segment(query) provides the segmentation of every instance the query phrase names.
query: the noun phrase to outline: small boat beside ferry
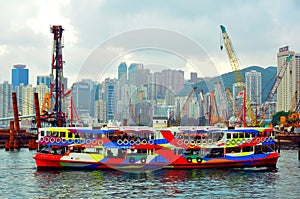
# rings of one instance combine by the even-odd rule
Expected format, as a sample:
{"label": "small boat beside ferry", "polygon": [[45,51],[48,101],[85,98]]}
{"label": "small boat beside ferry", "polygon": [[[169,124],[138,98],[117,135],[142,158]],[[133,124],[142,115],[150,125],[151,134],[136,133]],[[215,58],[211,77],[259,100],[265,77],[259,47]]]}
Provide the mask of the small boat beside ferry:
{"label": "small boat beside ferry", "polygon": [[65,127],[58,127],[40,128],[38,131],[38,150],[34,157],[38,169],[105,169],[132,170],[136,171],[141,170],[172,169],[196,169],[219,168],[242,168],[257,167],[276,168],[276,166],[279,155],[276,149],[275,133],[272,128],[247,127],[234,129],[210,127],[178,127],[162,128],[140,127],[110,127],[106,126],[101,128]]}

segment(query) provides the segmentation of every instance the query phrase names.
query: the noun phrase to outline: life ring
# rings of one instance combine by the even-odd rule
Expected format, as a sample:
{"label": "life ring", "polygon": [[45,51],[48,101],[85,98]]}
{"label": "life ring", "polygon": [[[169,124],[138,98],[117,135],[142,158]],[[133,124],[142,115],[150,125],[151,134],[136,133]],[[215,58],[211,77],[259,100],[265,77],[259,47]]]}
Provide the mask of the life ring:
{"label": "life ring", "polygon": [[202,142],[201,143],[204,145],[208,144],[206,143],[208,142],[204,139],[200,141]]}
{"label": "life ring", "polygon": [[95,138],[92,142],[92,143],[94,146],[98,144],[96,143],[98,143],[96,139]]}
{"label": "life ring", "polygon": [[91,143],[91,139],[87,139],[86,142],[86,144],[90,144]]}
{"label": "life ring", "polygon": [[138,139],[136,142],[136,145],[140,145],[140,141]]}
{"label": "life ring", "polygon": [[57,143],[60,143],[62,139],[59,137],[57,137],[56,140]]}
{"label": "life ring", "polygon": [[247,141],[244,137],[241,141],[242,144],[246,143]]}
{"label": "life ring", "polygon": [[123,143],[124,145],[128,145],[128,140],[126,139],[124,139]]}
{"label": "life ring", "polygon": [[129,160],[130,163],[134,163],[135,161],[136,160],[132,157],[130,157]]}
{"label": "life ring", "polygon": [[47,135],[44,139],[44,141],[48,143],[49,141],[49,137]]}
{"label": "life ring", "polygon": [[181,135],[180,134],[178,138],[180,139],[183,139],[183,136]]}
{"label": "life ring", "polygon": [[236,140],[231,140],[230,143],[230,145],[236,145],[236,143],[237,145]]}
{"label": "life ring", "polygon": [[260,141],[262,140],[258,137],[254,140],[258,143],[262,142]]}
{"label": "life ring", "polygon": [[195,141],[194,140],[190,140],[190,143],[193,147],[195,145]]}
{"label": "life ring", "polygon": [[102,145],[103,144],[103,140],[101,139],[98,140],[98,145]]}
{"label": "life ring", "polygon": [[147,140],[145,139],[143,139],[142,142],[143,145],[146,145],[147,144]]}
{"label": "life ring", "polygon": [[131,145],[135,145],[135,141],[134,140],[130,140],[129,143]]}
{"label": "life ring", "polygon": [[263,142],[265,142],[266,138],[267,137],[261,137],[260,141]]}
{"label": "life ring", "polygon": [[118,145],[122,145],[122,140],[120,138],[117,142]]}
{"label": "life ring", "polygon": [[184,142],[185,145],[189,145],[189,140],[187,139],[185,139]]}
{"label": "life ring", "polygon": [[154,143],[154,140],[150,140],[147,142],[151,145],[155,144]]}
{"label": "life ring", "polygon": [[202,145],[201,144],[201,140],[197,139],[196,144],[198,146]]}
{"label": "life ring", "polygon": [[198,159],[196,159],[198,163],[201,163],[202,162],[202,158],[198,157],[196,158]]}
{"label": "life ring", "polygon": [[50,140],[51,143],[54,143],[55,141],[55,137],[51,137]]}
{"label": "life ring", "polygon": [[67,143],[67,140],[66,139],[62,139],[62,143],[65,144]]}
{"label": "life ring", "polygon": [[73,139],[69,139],[68,142],[69,144],[73,144]]}
{"label": "life ring", "polygon": [[80,140],[79,139],[75,139],[74,141],[76,144],[80,144]]}
{"label": "life ring", "polygon": [[40,141],[43,142],[44,142],[44,137],[41,137]]}
{"label": "life ring", "polygon": [[188,157],[187,160],[188,163],[191,163],[192,162],[192,158]]}
{"label": "life ring", "polygon": [[81,142],[79,143],[84,144],[85,143],[85,139],[83,139],[79,141]]}
{"label": "life ring", "polygon": [[208,140],[208,144],[212,145],[213,144],[213,140],[209,138]]}
{"label": "life ring", "polygon": [[140,162],[141,160],[141,163],[146,163],[146,158],[141,158]]}
{"label": "life ring", "polygon": [[183,141],[182,140],[178,140],[178,145],[180,145],[180,147],[183,143]]}

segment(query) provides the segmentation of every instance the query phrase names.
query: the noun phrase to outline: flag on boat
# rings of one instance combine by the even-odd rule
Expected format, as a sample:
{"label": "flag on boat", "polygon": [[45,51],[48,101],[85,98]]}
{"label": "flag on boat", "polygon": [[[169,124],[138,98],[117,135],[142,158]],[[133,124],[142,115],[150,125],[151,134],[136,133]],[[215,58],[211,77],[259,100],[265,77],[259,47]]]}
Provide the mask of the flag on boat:
{"label": "flag on boat", "polygon": [[244,91],[242,91],[238,93],[236,97],[237,98],[243,98],[244,96]]}

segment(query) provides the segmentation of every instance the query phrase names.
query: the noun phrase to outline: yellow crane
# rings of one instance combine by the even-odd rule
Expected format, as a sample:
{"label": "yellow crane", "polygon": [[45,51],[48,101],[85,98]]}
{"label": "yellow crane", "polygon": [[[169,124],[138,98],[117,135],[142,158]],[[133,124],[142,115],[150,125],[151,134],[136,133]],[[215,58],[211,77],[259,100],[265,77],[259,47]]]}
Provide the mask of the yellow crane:
{"label": "yellow crane", "polygon": [[[243,91],[245,87],[243,83],[243,79],[242,75],[240,71],[240,64],[234,49],[231,41],[226,30],[225,26],[221,25],[220,24],[221,31],[222,29],[222,33],[224,44],[224,45],[226,49],[230,63],[232,67],[232,71],[234,72],[236,80],[238,87],[239,87],[238,92]],[[256,123],[256,117],[253,110],[251,105],[249,104],[251,103],[247,103],[247,115],[249,116],[251,125],[255,125]],[[229,98],[233,106],[234,110],[235,114],[236,112],[236,117],[238,118],[241,116],[237,115],[237,114],[241,113],[239,112],[233,99],[230,99],[230,95]],[[226,93],[229,94],[230,92],[230,90],[226,90]],[[221,51],[223,48],[223,46],[221,46]]]}

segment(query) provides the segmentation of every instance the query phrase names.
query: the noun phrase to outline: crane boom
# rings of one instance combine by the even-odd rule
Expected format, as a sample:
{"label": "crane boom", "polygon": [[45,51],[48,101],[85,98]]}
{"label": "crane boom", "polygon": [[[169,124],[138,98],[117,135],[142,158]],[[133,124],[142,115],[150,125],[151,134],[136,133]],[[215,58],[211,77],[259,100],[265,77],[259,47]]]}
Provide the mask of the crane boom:
{"label": "crane boom", "polygon": [[229,100],[233,106],[233,110],[238,118],[240,114],[235,102],[232,96],[229,88],[226,88],[225,90],[228,96]]}
{"label": "crane boom", "polygon": [[243,82],[243,78],[241,73],[240,70],[240,66],[239,61],[237,57],[231,41],[229,37],[225,27],[222,25],[220,25],[222,32],[224,44],[229,58],[230,63],[232,67],[232,72],[233,70],[236,78],[237,83],[242,82]]}
{"label": "crane boom", "polygon": [[188,96],[186,100],[178,114],[176,118],[175,123],[174,125],[177,126],[180,124],[181,116],[182,113],[185,108],[186,110],[186,107],[191,98],[193,94],[197,89],[197,87],[193,87],[193,89]]}
{"label": "crane boom", "polygon": [[274,84],[268,95],[266,100],[261,109],[261,111],[260,115],[264,115],[268,109],[269,108],[269,104],[273,98],[279,85],[281,81],[284,76],[284,75],[289,63],[291,60],[293,56],[294,55],[290,55],[286,57],[286,60],[283,67],[282,67],[277,76]]}
{"label": "crane boom", "polygon": [[[233,47],[232,43],[229,37],[225,27],[222,25],[220,25],[222,32],[224,44],[229,58],[230,63],[232,67],[232,71],[234,71],[235,76],[239,89],[239,91],[244,90],[245,86],[243,83],[242,85],[243,79],[242,75],[240,71],[240,66],[239,59],[238,59]],[[249,116],[250,120],[250,122],[248,122],[252,125],[256,123],[256,117],[250,103],[248,103],[247,106],[247,115]],[[233,108],[235,109],[235,114],[239,113],[239,111],[237,111],[237,107],[234,107],[235,105],[233,104]],[[239,117],[239,115],[236,116]]]}

